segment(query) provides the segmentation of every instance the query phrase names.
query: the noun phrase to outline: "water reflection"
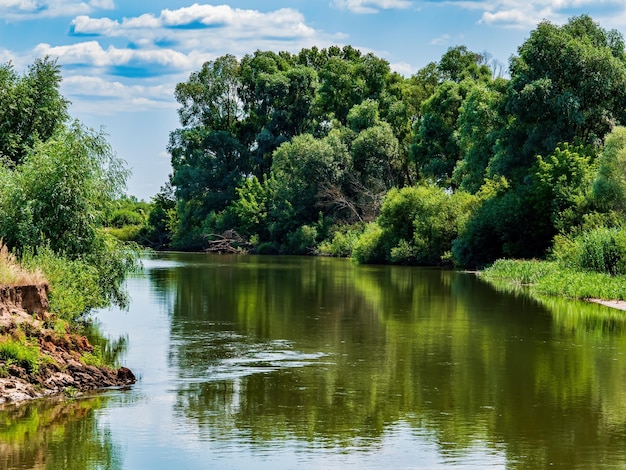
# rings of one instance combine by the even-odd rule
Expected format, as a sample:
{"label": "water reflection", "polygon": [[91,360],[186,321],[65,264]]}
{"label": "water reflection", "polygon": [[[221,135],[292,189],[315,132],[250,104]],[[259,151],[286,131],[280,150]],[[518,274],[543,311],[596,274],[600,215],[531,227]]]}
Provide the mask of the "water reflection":
{"label": "water reflection", "polygon": [[134,389],[66,403],[38,403],[0,413],[0,468],[144,469],[265,468],[545,468],[621,468],[626,466],[626,323],[624,314],[596,305],[552,299],[532,299],[523,292],[499,292],[471,275],[432,269],[354,265],[347,261],[323,258],[251,257],[166,254],[145,262],[146,271],[128,282],[133,301],[128,313],[113,311],[102,314],[102,329],[121,341],[102,340],[101,346],[142,377]]}
{"label": "water reflection", "polygon": [[111,470],[123,468],[121,448],[115,443],[108,429],[98,422],[97,411],[107,405],[107,398],[102,396],[87,399],[64,401],[52,400],[29,403],[18,406],[7,406],[0,409],[0,468],[9,469],[20,469],[81,470],[102,469]]}
{"label": "water reflection", "polygon": [[[151,280],[157,292],[171,292],[170,365],[180,376],[174,409],[183,420],[196,423],[204,439],[227,441],[236,439],[260,446],[296,440],[310,447],[368,448],[380,442],[392,427],[404,422],[433,439],[444,459],[470,455],[474,447],[488,447],[495,453],[504,451],[509,468],[557,465],[566,468],[582,468],[603,463],[626,464],[623,442],[625,425],[623,354],[626,348],[621,319],[615,315],[606,319],[586,313],[600,307],[577,304],[580,320],[572,329],[573,316],[559,303],[553,305],[498,292],[469,275],[447,271],[382,267],[358,267],[334,259],[207,257],[207,264],[195,262],[173,270],[151,270]],[[290,359],[272,361],[276,354]]]}

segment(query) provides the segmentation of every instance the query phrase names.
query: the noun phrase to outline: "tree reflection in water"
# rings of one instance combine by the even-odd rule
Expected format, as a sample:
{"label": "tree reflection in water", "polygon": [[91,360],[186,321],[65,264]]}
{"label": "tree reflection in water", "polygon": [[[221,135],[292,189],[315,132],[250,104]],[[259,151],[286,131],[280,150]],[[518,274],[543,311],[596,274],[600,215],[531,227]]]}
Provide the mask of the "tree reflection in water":
{"label": "tree reflection in water", "polygon": [[[553,461],[572,469],[603,461],[626,463],[625,450],[614,445],[626,423],[626,371],[615,355],[626,352],[624,317],[602,318],[597,306],[579,303],[551,305],[520,295],[503,294],[468,274],[437,270],[394,267],[359,267],[334,259],[225,257],[171,271],[150,273],[154,288],[172,295],[170,365],[180,376],[174,409],[182,419],[196,423],[203,439],[224,442],[237,439],[262,447],[271,442],[296,442],[309,447],[369,448],[380,444],[385,434],[401,423],[410,423],[416,434],[427,434],[435,440],[444,459],[470,453],[474,446],[488,446],[496,453],[504,450],[510,468],[548,465]],[[262,351],[271,355],[277,341],[285,341],[283,353],[307,358],[298,368],[260,362],[244,370],[232,368],[232,378],[214,373]],[[576,323],[566,309],[574,309],[581,320]]]}

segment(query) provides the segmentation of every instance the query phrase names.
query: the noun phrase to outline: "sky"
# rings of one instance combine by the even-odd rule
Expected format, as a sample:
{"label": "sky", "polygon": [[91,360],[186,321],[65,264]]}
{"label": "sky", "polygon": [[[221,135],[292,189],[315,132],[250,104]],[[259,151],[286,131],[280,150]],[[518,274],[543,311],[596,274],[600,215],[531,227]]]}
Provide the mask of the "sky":
{"label": "sky", "polygon": [[409,77],[430,62],[439,60],[448,48],[463,44],[474,52],[486,52],[504,66],[540,21],[545,20],[561,25],[574,15],[588,14],[603,27],[626,33],[626,0],[251,0],[204,2],[169,0],[0,0],[0,63],[12,62],[17,71],[22,72],[38,57],[51,56],[62,66],[62,94],[71,101],[70,114],[91,128],[104,130],[117,156],[125,160],[132,174],[128,182],[128,193],[146,201],[157,193],[172,171],[166,149],[169,133],[179,126],[174,90],[177,83],[184,81],[205,62],[229,53],[239,57],[257,50],[287,51],[295,53],[306,47],[352,46],[386,59],[395,71]]}

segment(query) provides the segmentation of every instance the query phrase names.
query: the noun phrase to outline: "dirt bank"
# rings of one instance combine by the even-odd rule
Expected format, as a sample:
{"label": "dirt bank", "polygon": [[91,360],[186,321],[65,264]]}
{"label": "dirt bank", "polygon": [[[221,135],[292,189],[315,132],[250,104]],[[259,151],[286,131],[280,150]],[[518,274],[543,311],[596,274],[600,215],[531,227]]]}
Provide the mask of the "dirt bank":
{"label": "dirt bank", "polygon": [[116,370],[103,366],[87,365],[85,359],[95,350],[86,337],[65,332],[59,333],[47,327],[54,323],[54,318],[48,312],[47,286],[43,284],[34,286],[0,286],[0,344],[17,340],[30,346],[31,350],[39,351],[40,357],[36,363],[4,358],[0,355],[0,403],[16,402],[63,393],[72,395],[84,391],[112,387],[127,386],[135,382],[135,377],[129,369],[123,367]]}

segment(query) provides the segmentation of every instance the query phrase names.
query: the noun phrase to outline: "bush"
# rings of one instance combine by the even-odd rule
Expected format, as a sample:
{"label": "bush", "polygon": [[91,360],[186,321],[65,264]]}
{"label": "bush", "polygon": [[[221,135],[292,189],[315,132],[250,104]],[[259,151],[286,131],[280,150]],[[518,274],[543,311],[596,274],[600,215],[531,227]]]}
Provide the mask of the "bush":
{"label": "bush", "polygon": [[10,339],[6,339],[5,341],[0,341],[0,359],[9,362],[13,362],[27,370],[30,373],[38,373],[39,369],[40,353],[39,348],[35,345],[21,342]]}
{"label": "bush", "polygon": [[291,233],[287,234],[287,243],[283,246],[281,251],[288,254],[302,255],[307,254],[309,255],[314,253],[317,242],[318,231],[316,227],[307,225],[303,225]]}
{"label": "bush", "polygon": [[356,240],[352,253],[352,258],[359,263],[385,263],[387,251],[384,243],[383,232],[382,228],[375,222],[374,222],[367,225],[362,235]]}
{"label": "bush", "polygon": [[552,256],[565,267],[614,275],[626,275],[626,231],[619,228],[599,227],[568,236],[559,235],[555,239]]}
{"label": "bush", "polygon": [[125,226],[129,226],[142,225],[145,221],[145,217],[138,213],[127,208],[114,210],[111,216],[110,222],[110,226],[117,228],[121,228]]}
{"label": "bush", "polygon": [[447,254],[451,251],[453,241],[464,226],[475,203],[476,197],[462,191],[451,193],[434,186],[417,186],[390,190],[384,200],[380,215],[376,222],[380,230],[378,234],[365,232],[354,246],[360,251],[354,258],[360,262],[383,262],[387,261],[400,264],[440,265],[450,258]]}
{"label": "bush", "polygon": [[50,309],[62,318],[71,322],[83,316],[91,309],[106,307],[112,303],[124,307],[128,301],[127,294],[123,287],[124,276],[136,266],[137,252],[130,249],[125,249],[114,239],[107,237],[100,240],[100,248],[98,252],[83,256],[79,259],[70,259],[56,254],[49,248],[29,249],[24,252],[22,263],[27,269],[40,269],[50,285]]}
{"label": "bush", "polygon": [[114,228],[114,227],[106,229],[107,232],[118,240],[125,242],[138,242],[141,238],[142,231],[144,230],[144,227],[140,225],[128,225],[118,228]]}
{"label": "bush", "polygon": [[332,239],[323,241],[318,247],[318,253],[335,257],[351,257],[355,245],[359,237],[363,232],[364,228],[361,224],[353,226],[344,227],[334,232]]}

